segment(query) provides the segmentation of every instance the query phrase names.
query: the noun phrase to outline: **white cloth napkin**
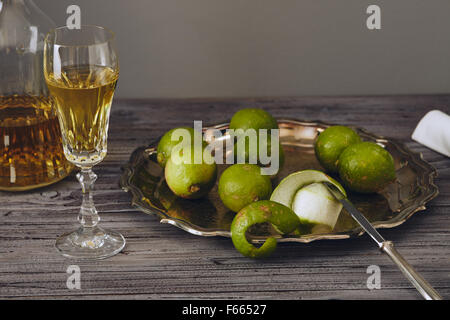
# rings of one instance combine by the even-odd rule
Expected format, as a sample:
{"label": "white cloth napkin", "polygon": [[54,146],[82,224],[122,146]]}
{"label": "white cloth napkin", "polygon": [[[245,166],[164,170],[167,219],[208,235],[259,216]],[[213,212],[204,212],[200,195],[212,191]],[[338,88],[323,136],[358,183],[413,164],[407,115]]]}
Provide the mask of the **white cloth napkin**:
{"label": "white cloth napkin", "polygon": [[428,147],[433,150],[450,157],[450,116],[443,112],[438,110],[434,110],[429,112],[421,119],[412,135],[412,139]]}

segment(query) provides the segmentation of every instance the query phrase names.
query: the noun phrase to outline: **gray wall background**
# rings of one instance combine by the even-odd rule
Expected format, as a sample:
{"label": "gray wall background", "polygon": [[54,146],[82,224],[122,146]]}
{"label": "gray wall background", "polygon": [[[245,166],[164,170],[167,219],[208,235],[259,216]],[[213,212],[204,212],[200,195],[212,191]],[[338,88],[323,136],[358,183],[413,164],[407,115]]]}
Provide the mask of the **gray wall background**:
{"label": "gray wall background", "polygon": [[[34,0],[58,25],[64,25],[67,17],[66,9],[69,4],[78,4],[82,9],[82,24],[94,24],[106,26],[116,32],[121,66],[121,73],[116,96],[132,98],[243,97],[270,96],[397,94],[449,93],[450,89],[450,0],[398,0],[392,1],[338,0]],[[382,30],[371,31],[366,28],[366,9],[371,3],[381,6]]]}

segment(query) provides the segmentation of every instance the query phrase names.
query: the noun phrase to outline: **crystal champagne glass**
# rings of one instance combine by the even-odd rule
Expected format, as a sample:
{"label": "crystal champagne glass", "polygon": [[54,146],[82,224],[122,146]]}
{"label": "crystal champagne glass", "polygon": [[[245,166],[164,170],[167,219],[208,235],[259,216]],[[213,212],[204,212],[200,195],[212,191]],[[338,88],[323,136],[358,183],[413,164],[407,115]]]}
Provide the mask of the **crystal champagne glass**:
{"label": "crystal champagne glass", "polygon": [[121,251],[125,245],[125,239],[120,233],[105,230],[98,225],[100,219],[94,204],[92,194],[97,175],[92,171],[93,166],[101,162],[107,154],[107,139],[110,110],[119,73],[119,64],[114,42],[114,33],[104,28],[96,26],[82,26],[81,29],[70,29],[66,27],[57,28],[49,32],[45,40],[44,53],[44,72],[47,85],[57,114],[61,129],[65,157],[80,169],[77,178],[81,185],[83,196],[78,220],[82,224],[77,230],[62,235],[56,241],[56,248],[66,257],[81,259],[100,259],[112,256]]}

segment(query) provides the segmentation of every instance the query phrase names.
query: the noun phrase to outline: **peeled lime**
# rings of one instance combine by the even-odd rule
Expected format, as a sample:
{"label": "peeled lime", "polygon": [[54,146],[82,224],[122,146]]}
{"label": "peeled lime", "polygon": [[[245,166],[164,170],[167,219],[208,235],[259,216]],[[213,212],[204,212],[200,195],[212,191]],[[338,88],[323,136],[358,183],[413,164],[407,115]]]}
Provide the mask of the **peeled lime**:
{"label": "peeled lime", "polygon": [[321,171],[313,170],[304,170],[292,174],[282,180],[272,193],[270,200],[284,205],[292,209],[298,216],[301,222],[301,228],[300,233],[304,233],[313,232],[313,229],[323,232],[333,230],[343,206],[337,201],[323,184],[324,182],[333,184],[341,192],[346,195],[344,188],[338,182]]}
{"label": "peeled lime", "polygon": [[313,183],[304,187],[297,191],[296,195],[294,197],[291,207],[294,212],[298,213],[300,220],[303,224],[307,224],[311,227],[315,227],[317,224],[329,227],[321,229],[323,230],[331,231],[335,226],[342,208],[342,204],[336,200],[324,184],[321,182],[319,183]]}

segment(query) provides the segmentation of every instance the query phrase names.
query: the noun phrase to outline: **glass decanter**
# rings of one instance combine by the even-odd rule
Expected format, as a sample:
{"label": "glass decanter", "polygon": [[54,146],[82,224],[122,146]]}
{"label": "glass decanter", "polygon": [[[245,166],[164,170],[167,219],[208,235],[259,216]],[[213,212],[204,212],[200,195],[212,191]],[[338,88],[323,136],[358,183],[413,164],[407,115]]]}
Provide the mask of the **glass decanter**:
{"label": "glass decanter", "polygon": [[35,4],[32,0],[0,0],[0,190],[13,191],[27,190],[51,184],[60,180],[67,176],[74,166],[64,157],[60,128],[56,113],[50,101],[43,71],[43,53],[45,36],[49,30],[54,28],[54,24]]}

